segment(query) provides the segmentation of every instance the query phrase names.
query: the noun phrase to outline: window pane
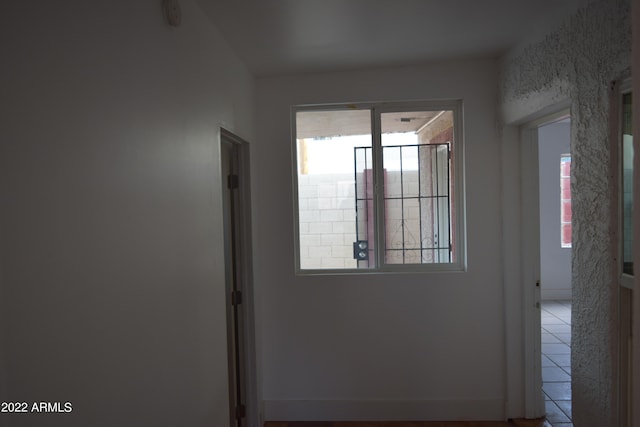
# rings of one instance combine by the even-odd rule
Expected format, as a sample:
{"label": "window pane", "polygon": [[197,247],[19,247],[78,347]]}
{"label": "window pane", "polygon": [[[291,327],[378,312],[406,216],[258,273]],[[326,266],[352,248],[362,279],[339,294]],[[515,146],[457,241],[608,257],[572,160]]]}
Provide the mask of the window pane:
{"label": "window pane", "polygon": [[359,268],[375,267],[375,255],[374,250],[375,246],[374,195],[374,178],[373,169],[372,150],[371,146],[365,147],[354,147],[355,173],[355,192],[354,196],[356,205],[356,233],[355,240],[353,244],[354,249],[353,258],[357,261],[355,266]]}
{"label": "window pane", "polygon": [[297,153],[299,256],[301,269],[328,269],[365,268],[375,265],[373,230],[373,194],[371,118],[371,110],[333,110],[329,111],[300,111],[296,113],[296,143]]}
{"label": "window pane", "polygon": [[571,156],[567,154],[561,156],[560,167],[560,183],[561,203],[560,207],[561,211],[560,217],[561,229],[561,247],[566,248],[572,248],[572,213],[571,190],[570,182]]}
{"label": "window pane", "polygon": [[631,93],[623,95],[622,152],[622,207],[623,221],[623,273],[632,275],[634,274],[633,255],[633,160],[634,155],[632,129],[632,95]]}
{"label": "window pane", "polygon": [[384,262],[389,264],[455,263],[455,255],[452,200],[451,155],[453,144],[453,111],[439,110],[381,113],[381,135],[384,176],[384,221],[385,235]]}

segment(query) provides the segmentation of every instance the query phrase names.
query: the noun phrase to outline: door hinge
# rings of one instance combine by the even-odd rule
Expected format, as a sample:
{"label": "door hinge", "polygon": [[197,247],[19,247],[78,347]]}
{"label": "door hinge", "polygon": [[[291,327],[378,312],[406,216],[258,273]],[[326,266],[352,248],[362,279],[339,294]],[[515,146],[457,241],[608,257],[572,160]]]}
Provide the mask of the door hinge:
{"label": "door hinge", "polygon": [[235,174],[232,174],[228,175],[228,188],[231,189],[237,189],[239,186],[239,176]]}
{"label": "door hinge", "polygon": [[238,404],[235,409],[235,413],[236,419],[241,419],[246,417],[246,406],[242,404]]}
{"label": "door hinge", "polygon": [[234,306],[242,304],[242,292],[239,290],[234,290],[233,292],[232,290],[231,297],[232,305]]}
{"label": "door hinge", "polygon": [[537,280],[536,283],[536,287],[540,287],[540,280]]}

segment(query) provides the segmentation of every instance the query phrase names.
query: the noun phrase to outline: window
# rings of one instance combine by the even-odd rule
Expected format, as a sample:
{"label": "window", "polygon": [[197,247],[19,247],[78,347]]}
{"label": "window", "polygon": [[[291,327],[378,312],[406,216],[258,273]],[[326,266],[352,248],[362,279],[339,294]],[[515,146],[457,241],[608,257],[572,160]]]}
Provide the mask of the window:
{"label": "window", "polygon": [[568,153],[561,156],[560,165],[560,173],[561,215],[561,248],[572,248],[572,215],[571,192],[570,179],[571,161],[571,157]]}
{"label": "window", "polygon": [[350,271],[447,270],[460,270],[464,268],[465,251],[464,247],[463,176],[463,152],[460,101],[393,104],[337,105],[293,108],[294,146],[296,169],[294,176],[296,207],[297,269],[304,272]]}
{"label": "window", "polygon": [[621,152],[622,174],[621,178],[622,196],[622,204],[621,208],[622,216],[622,245],[623,263],[622,270],[625,275],[634,275],[633,250],[633,167],[634,155],[632,125],[632,93],[624,93],[622,99],[622,131]]}

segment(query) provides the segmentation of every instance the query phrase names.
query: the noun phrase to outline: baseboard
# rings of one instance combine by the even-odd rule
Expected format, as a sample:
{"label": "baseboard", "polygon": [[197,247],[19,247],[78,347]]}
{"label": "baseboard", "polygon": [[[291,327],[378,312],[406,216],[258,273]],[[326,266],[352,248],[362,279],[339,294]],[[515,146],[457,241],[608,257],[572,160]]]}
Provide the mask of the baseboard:
{"label": "baseboard", "polygon": [[337,400],[270,400],[264,401],[264,413],[266,421],[457,421],[461,420],[490,421],[504,420],[504,401],[500,399],[483,399],[479,400],[417,400],[407,401],[385,400],[359,401]]}

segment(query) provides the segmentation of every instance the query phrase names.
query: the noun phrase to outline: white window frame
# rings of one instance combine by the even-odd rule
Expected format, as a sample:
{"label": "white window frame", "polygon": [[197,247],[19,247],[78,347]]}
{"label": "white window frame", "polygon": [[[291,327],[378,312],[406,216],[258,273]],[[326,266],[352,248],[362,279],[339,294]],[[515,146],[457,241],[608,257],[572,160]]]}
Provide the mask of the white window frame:
{"label": "white window frame", "polygon": [[[344,103],[313,105],[300,105],[291,107],[292,145],[292,166],[294,230],[294,242],[295,274],[302,275],[371,274],[405,272],[409,273],[426,272],[462,272],[467,270],[465,184],[465,154],[463,116],[463,102],[459,99],[447,100],[394,102],[368,103]],[[375,218],[374,226],[376,267],[370,268],[336,268],[302,269],[300,265],[300,231],[298,189],[298,163],[296,117],[297,112],[312,111],[357,110],[366,109],[371,111],[373,174],[375,190],[374,202]],[[396,264],[385,263],[385,223],[379,219],[384,217],[383,197],[377,189],[382,188],[384,179],[382,169],[381,114],[396,112],[429,111],[446,110],[453,112],[454,137],[452,162],[453,168],[453,196],[449,199],[456,216],[451,227],[456,229],[455,238],[452,242],[456,249],[456,260],[450,263]]]}
{"label": "white window frame", "polygon": [[[618,146],[618,157],[617,162],[618,178],[618,201],[619,205],[618,230],[618,249],[619,253],[618,260],[618,264],[620,283],[622,287],[633,290],[634,286],[634,275],[623,272],[624,252],[624,219],[622,202],[623,198],[623,169],[622,165],[623,159],[623,113],[622,108],[624,96],[632,93],[632,86],[630,80],[626,80],[621,85],[618,98],[615,102],[618,102],[618,134],[616,143]],[[634,156],[638,154],[634,153]]]}

